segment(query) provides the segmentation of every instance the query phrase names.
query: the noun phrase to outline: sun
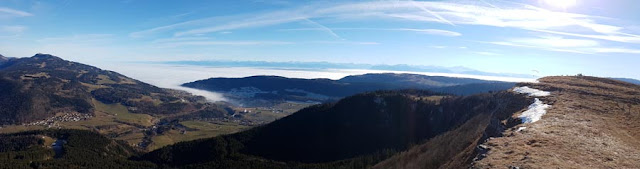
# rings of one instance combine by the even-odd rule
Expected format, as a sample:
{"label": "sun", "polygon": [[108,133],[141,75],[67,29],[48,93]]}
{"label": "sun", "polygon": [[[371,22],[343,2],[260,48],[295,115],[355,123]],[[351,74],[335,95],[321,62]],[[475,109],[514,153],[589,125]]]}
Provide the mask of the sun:
{"label": "sun", "polygon": [[552,6],[560,8],[565,8],[565,9],[575,5],[577,0],[544,0],[545,3]]}

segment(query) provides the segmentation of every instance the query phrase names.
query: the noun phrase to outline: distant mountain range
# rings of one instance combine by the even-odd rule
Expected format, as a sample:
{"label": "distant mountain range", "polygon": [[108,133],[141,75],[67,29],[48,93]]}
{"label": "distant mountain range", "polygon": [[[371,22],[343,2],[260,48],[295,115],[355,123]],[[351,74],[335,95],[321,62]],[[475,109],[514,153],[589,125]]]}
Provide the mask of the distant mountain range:
{"label": "distant mountain range", "polygon": [[640,85],[640,80],[628,78],[610,78],[612,79],[626,82],[635,84]]}
{"label": "distant mountain range", "polygon": [[448,73],[472,75],[492,76],[503,77],[526,78],[531,78],[536,76],[525,74],[497,73],[484,72],[464,67],[445,67],[435,66],[413,65],[401,64],[395,65],[373,64],[336,63],[324,62],[277,62],[255,61],[169,61],[167,62],[159,62],[165,64],[188,65],[208,66],[215,67],[247,67],[270,68],[293,69],[360,69],[375,70],[398,71],[419,72],[442,73]]}
{"label": "distant mountain range", "polygon": [[260,104],[264,101],[277,103],[286,101],[313,102],[323,102],[334,101],[344,97],[359,93],[380,90],[415,89],[427,89],[433,91],[458,95],[467,95],[495,91],[505,90],[513,87],[515,83],[482,80],[476,79],[435,76],[418,75],[414,74],[402,74],[385,73],[381,74],[369,74],[348,76],[338,80],[322,79],[307,79],[289,78],[274,76],[254,76],[242,78],[212,78],[183,84],[182,86],[222,93],[227,97],[238,101],[243,104],[253,105]]}

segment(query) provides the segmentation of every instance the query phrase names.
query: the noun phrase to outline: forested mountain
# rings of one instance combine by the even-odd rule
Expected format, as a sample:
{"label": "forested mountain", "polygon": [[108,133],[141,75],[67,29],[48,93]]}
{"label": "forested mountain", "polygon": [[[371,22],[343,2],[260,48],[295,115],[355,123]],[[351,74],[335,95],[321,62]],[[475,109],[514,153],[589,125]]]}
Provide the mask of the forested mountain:
{"label": "forested mountain", "polygon": [[159,88],[122,75],[115,72],[103,70],[91,66],[64,60],[58,57],[46,54],[38,54],[28,58],[14,58],[8,59],[4,57],[0,58],[0,97],[0,124],[16,124],[45,119],[61,113],[76,113],[92,115],[95,109],[94,99],[105,104],[122,104],[132,113],[155,114],[172,114],[197,110],[205,106],[204,98],[193,96],[184,92]]}
{"label": "forested mountain", "polygon": [[216,92],[224,93],[226,97],[236,100],[242,104],[261,104],[263,100],[268,102],[299,101],[304,102],[308,101],[319,102],[326,102],[335,101],[341,98],[359,93],[380,90],[421,89],[426,89],[434,91],[450,93],[458,95],[468,95],[493,91],[505,90],[513,87],[516,83],[489,81],[476,79],[435,76],[431,76],[412,74],[402,74],[384,73],[382,74],[369,74],[349,76],[338,80],[322,79],[307,79],[289,78],[274,76],[254,76],[242,78],[212,78],[183,84],[183,86],[188,87]]}
{"label": "forested mountain", "polygon": [[[455,96],[444,96],[425,91],[406,90],[404,91],[383,91],[356,95],[345,98],[336,103],[318,105],[306,108],[294,114],[264,126],[235,134],[208,139],[179,143],[143,155],[141,160],[147,160],[167,167],[190,168],[365,168],[373,165],[398,151],[404,150],[415,144],[454,130],[465,124],[478,128],[484,132],[474,133],[472,139],[456,141],[454,146],[465,147],[474,146],[481,137],[498,133],[505,128],[498,124],[491,129],[487,127],[490,121],[514,121],[509,115],[526,107],[531,100],[520,95],[504,92],[463,97]],[[475,153],[461,155],[466,160],[470,160]],[[485,134],[484,129],[496,131]],[[445,157],[454,158],[457,152]],[[443,150],[434,148],[434,153]]]}
{"label": "forested mountain", "polygon": [[[96,169],[119,168],[155,168],[154,163],[127,160],[129,157],[141,154],[124,143],[112,140],[94,132],[82,130],[45,130],[43,131],[34,131],[11,134],[0,134],[0,169],[45,168],[89,168]],[[55,147],[60,147],[59,152]]]}
{"label": "forested mountain", "polygon": [[477,79],[467,78],[460,78],[440,76],[431,76],[415,74],[407,74],[385,73],[380,73],[378,74],[372,74],[356,75],[348,76],[338,80],[339,82],[352,83],[365,83],[380,84],[384,84],[388,86],[395,86],[395,88],[415,88],[422,89],[440,87],[452,86],[465,84],[482,83],[486,83],[497,82]]}
{"label": "forested mountain", "polygon": [[10,59],[2,55],[0,55],[0,67],[3,67],[1,66],[9,60]]}

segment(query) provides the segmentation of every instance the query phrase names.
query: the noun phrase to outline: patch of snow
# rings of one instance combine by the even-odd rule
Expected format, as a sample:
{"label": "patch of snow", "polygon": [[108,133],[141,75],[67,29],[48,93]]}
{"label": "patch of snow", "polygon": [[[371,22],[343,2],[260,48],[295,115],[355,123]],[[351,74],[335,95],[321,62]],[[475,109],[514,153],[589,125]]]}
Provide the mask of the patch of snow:
{"label": "patch of snow", "polygon": [[520,127],[515,131],[518,132],[525,130],[527,127]]}
{"label": "patch of snow", "polygon": [[545,104],[537,98],[536,97],[534,103],[529,106],[528,109],[519,116],[521,119],[523,123],[532,123],[537,121],[540,120],[543,115],[546,114],[546,109],[550,108],[551,106],[547,104]]}
{"label": "patch of snow", "polygon": [[540,90],[531,88],[527,86],[522,86],[524,87],[517,87],[513,89],[513,91],[518,93],[529,94],[529,96],[535,96],[539,97],[548,96],[552,93],[549,92]]}

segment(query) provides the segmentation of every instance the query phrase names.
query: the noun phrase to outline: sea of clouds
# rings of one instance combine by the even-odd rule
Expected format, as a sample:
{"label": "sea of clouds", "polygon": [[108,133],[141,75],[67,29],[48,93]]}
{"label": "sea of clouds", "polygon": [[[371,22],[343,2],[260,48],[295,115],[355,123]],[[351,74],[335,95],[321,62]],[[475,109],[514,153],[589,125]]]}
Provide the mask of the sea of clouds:
{"label": "sea of clouds", "polygon": [[444,73],[414,72],[374,70],[350,69],[294,69],[272,68],[234,67],[212,67],[188,65],[154,64],[138,63],[125,63],[115,65],[115,64],[100,66],[102,69],[112,70],[127,76],[159,87],[183,90],[196,95],[200,95],[205,97],[211,101],[226,101],[222,94],[213,92],[183,87],[180,85],[185,83],[204,79],[220,77],[235,78],[260,75],[272,75],[293,78],[304,78],[308,79],[317,78],[324,78],[336,80],[351,75],[359,75],[369,73],[407,73],[420,74],[434,76],[442,76],[468,78],[514,82],[533,82],[535,79],[471,75]]}

